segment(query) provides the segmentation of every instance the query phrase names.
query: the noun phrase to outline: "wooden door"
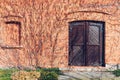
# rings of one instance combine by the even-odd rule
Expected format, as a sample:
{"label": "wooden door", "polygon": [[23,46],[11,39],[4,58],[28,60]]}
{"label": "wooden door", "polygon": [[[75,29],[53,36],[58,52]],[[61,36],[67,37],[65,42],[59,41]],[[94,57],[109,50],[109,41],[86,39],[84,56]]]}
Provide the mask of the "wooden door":
{"label": "wooden door", "polygon": [[69,64],[72,65],[79,65],[80,66],[85,65],[85,60],[84,51],[85,43],[84,45],[85,41],[84,43],[85,39],[85,23],[81,22],[75,24],[74,23],[70,25],[69,29],[70,27],[69,31],[70,35],[69,33],[69,53],[70,51],[69,60]]}
{"label": "wooden door", "polygon": [[81,22],[74,22],[70,23],[69,36],[69,63],[70,65],[81,66],[98,66],[103,65],[104,61],[104,57],[103,59],[104,56],[103,51],[104,46],[103,45],[104,39],[103,41],[104,36],[104,32],[103,28],[104,24],[99,22],[83,21],[79,21]]}
{"label": "wooden door", "polygon": [[103,24],[99,23],[91,22],[87,22],[86,25],[87,30],[86,31],[86,35],[87,33],[86,37],[87,41],[86,39],[86,54],[85,52],[86,56],[86,65],[91,66],[97,66],[102,65],[102,58],[103,48],[102,50],[103,44]]}

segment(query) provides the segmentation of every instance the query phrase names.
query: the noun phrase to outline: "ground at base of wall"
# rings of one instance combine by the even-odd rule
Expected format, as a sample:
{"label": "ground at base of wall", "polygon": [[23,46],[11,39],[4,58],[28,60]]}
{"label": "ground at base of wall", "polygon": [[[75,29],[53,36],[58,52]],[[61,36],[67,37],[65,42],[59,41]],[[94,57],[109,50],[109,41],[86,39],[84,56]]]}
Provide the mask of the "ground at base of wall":
{"label": "ground at base of wall", "polygon": [[69,72],[64,72],[64,74],[59,76],[59,80],[120,80],[120,77],[116,77],[116,76],[111,73],[113,72],[102,72],[104,71],[100,72],[84,72],[76,71],[73,71]]}

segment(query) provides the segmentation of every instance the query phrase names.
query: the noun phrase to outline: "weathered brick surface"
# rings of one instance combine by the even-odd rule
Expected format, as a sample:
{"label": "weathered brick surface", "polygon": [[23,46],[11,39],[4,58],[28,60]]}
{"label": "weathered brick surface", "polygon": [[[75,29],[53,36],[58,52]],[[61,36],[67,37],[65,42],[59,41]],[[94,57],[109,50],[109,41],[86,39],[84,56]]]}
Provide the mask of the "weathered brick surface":
{"label": "weathered brick surface", "polygon": [[105,63],[108,64],[119,64],[120,62],[120,32],[120,1],[118,0],[0,0],[0,30],[3,31],[4,29],[5,28],[1,28],[6,26],[5,22],[10,21],[17,21],[21,23],[21,28],[20,45],[16,46],[12,46],[5,44],[4,40],[5,41],[12,41],[6,39],[10,39],[5,36],[7,34],[0,33],[1,38],[0,45],[1,46],[0,51],[0,67],[4,67],[23,66],[33,66],[37,65],[41,67],[61,67],[59,68],[69,67],[68,64],[68,22],[76,20],[90,20],[105,21]]}

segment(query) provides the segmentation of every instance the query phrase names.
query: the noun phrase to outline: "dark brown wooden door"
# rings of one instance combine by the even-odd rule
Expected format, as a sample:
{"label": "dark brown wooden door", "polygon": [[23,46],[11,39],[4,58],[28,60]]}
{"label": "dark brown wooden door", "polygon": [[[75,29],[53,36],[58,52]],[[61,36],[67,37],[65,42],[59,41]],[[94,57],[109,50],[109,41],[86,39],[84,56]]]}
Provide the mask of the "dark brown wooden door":
{"label": "dark brown wooden door", "polygon": [[71,65],[85,65],[84,61],[85,62],[84,50],[85,44],[84,45],[85,37],[85,24],[81,22],[78,23],[72,24],[70,26],[69,33],[70,33],[69,37],[69,41],[70,47],[69,48],[70,52],[69,59],[70,57],[69,62]]}
{"label": "dark brown wooden door", "polygon": [[104,27],[103,23],[94,22],[88,21],[90,22],[84,21],[80,21],[82,22],[74,22],[70,23],[69,36],[69,63],[70,65],[83,66],[98,66],[103,65],[103,58],[104,60],[103,56],[104,58],[103,53],[103,41],[104,43],[103,38],[104,38],[103,31],[103,25]]}

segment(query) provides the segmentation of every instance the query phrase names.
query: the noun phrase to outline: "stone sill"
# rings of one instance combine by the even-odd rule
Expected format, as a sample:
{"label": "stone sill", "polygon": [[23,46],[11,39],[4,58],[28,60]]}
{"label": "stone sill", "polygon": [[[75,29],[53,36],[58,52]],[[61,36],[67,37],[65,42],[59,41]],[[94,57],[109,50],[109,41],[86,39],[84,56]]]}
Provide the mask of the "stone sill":
{"label": "stone sill", "polygon": [[0,46],[2,49],[22,49],[24,47],[22,46]]}

